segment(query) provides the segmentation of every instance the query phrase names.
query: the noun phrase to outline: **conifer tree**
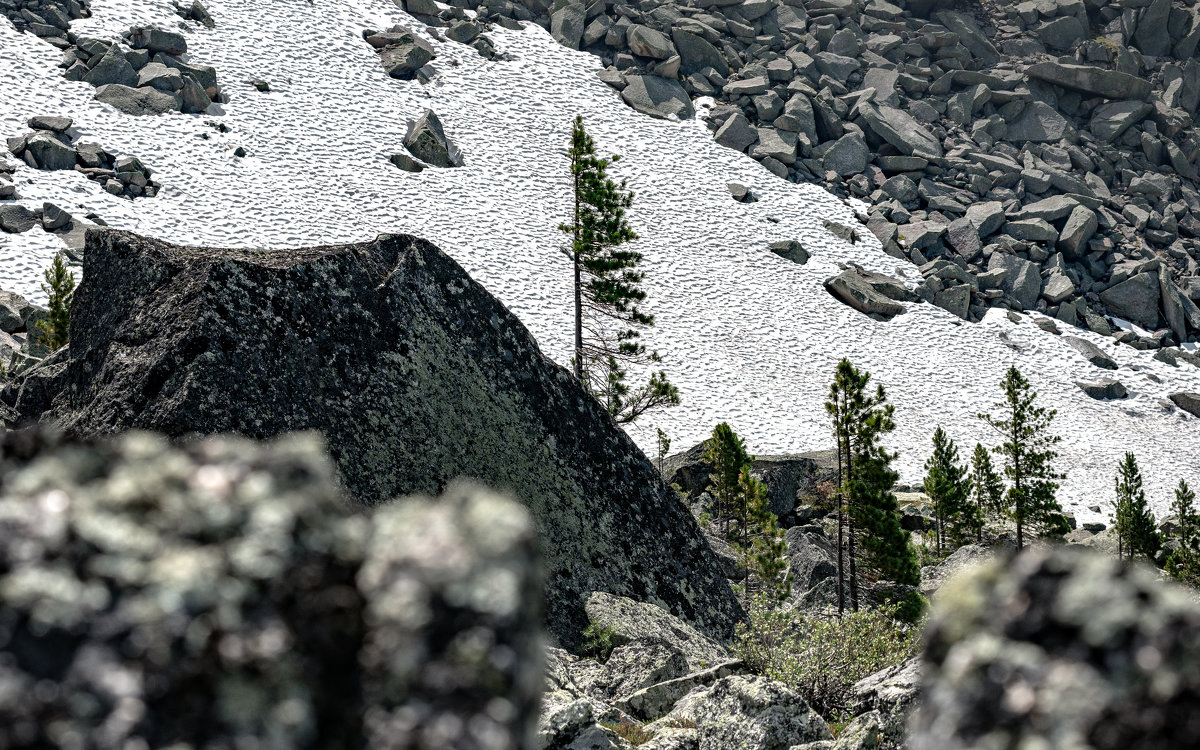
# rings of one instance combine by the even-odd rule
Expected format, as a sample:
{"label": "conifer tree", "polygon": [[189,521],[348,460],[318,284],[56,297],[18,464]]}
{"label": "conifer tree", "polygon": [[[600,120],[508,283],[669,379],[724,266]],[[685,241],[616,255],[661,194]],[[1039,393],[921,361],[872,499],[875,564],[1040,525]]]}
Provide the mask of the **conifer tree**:
{"label": "conifer tree", "polygon": [[939,425],[933,436],[934,452],[925,464],[926,476],[923,483],[925,492],[929,497],[934,511],[937,549],[939,556],[951,539],[957,544],[963,544],[970,536],[976,536],[982,525],[982,517],[977,508],[968,501],[970,487],[966,467],[959,464],[957,447]]}
{"label": "conifer tree", "polygon": [[751,475],[751,466],[749,462],[743,466],[739,479],[739,506],[744,515],[737,546],[741,552],[748,574],[744,590],[745,596],[743,606],[747,605],[754,587],[771,601],[780,603],[786,599],[790,592],[790,578],[787,574],[788,567],[786,542],[778,524],[777,516],[769,511],[769,498],[766,485]]}
{"label": "conifer tree", "polygon": [[[1004,482],[996,472],[992,464],[989,451],[981,444],[977,442],[972,457],[972,470],[970,485],[977,512],[981,519],[1003,512]],[[977,541],[982,539],[982,522],[977,533]]]}
{"label": "conifer tree", "polygon": [[664,474],[665,458],[670,448],[671,440],[661,428],[656,428],[657,434],[658,464],[659,473]]}
{"label": "conifer tree", "polygon": [[1167,561],[1166,568],[1173,577],[1193,585],[1200,584],[1200,518],[1195,509],[1195,495],[1182,478],[1175,491],[1175,496],[1171,508],[1172,513],[1177,516],[1179,527],[1176,546]]}
{"label": "conifer tree", "polygon": [[1005,475],[1011,483],[1005,496],[1005,510],[1016,523],[1018,550],[1024,547],[1024,534],[1027,527],[1046,535],[1062,534],[1068,530],[1062,511],[1054,496],[1059,485],[1053,480],[1061,478],[1051,466],[1058,454],[1052,449],[1062,438],[1049,432],[1056,411],[1035,405],[1036,394],[1028,382],[1015,367],[1010,367],[1001,383],[1005,398],[994,407],[1001,410],[1001,418],[983,413],[978,415],[1002,436],[1004,442],[993,450],[1005,457]]}
{"label": "conifer tree", "polygon": [[826,407],[834,426],[838,473],[838,596],[839,614],[845,610],[845,587],[849,589],[850,607],[857,611],[859,600],[858,542],[861,537],[868,568],[892,580],[905,584],[919,580],[916,557],[907,532],[900,527],[898,505],[892,490],[898,477],[889,464],[895,457],[878,444],[882,436],[894,430],[893,407],[887,403],[885,389],[880,385],[872,395],[868,395],[869,373],[859,371],[845,358],[837,366]]}
{"label": "conifer tree", "polygon": [[727,423],[720,423],[715,427],[711,438],[707,441],[705,460],[714,467],[710,477],[709,491],[713,498],[713,515],[722,534],[728,536],[731,521],[739,515],[740,478],[743,468],[752,463],[752,458],[747,452],[743,442]]}
{"label": "conifer tree", "polygon": [[574,324],[574,374],[600,400],[618,423],[630,423],[651,409],[677,405],[680,401],[678,390],[668,380],[663,371],[653,372],[645,386],[634,389],[627,384],[627,364],[647,365],[660,363],[661,356],[640,343],[640,330],[654,325],[654,318],[639,308],[647,295],[641,287],[644,275],[638,268],[644,256],[623,246],[638,238],[624,216],[634,197],[624,181],[618,183],[608,177],[607,168],[620,159],[615,155],[607,159],[597,157],[594,142],[584,128],[581,115],[574,119],[569,157],[571,164],[573,207],[571,222],[558,227],[572,238],[568,254],[573,264]]}
{"label": "conifer tree", "polygon": [[1112,520],[1118,543],[1119,555],[1132,560],[1136,554],[1144,554],[1152,560],[1161,547],[1161,536],[1157,530],[1154,517],[1148,506],[1143,488],[1143,481],[1134,454],[1128,451],[1118,469],[1115,484],[1116,498]]}
{"label": "conifer tree", "polygon": [[56,255],[51,265],[44,273],[45,282],[40,286],[49,298],[47,317],[37,323],[41,342],[53,352],[68,344],[70,312],[75,286],[75,278],[73,273],[69,273],[61,255]]}

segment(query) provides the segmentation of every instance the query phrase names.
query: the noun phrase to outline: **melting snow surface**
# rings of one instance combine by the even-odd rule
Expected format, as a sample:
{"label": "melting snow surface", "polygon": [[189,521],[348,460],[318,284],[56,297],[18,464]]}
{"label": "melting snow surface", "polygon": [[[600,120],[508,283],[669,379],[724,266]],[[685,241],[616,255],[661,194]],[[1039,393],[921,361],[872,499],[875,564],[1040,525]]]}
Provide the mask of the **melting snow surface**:
{"label": "melting snow surface", "polygon": [[[999,310],[974,326],[928,304],[913,304],[893,322],[876,322],[833,300],[821,284],[847,261],[913,281],[917,268],[885,255],[869,231],[852,247],[822,229],[824,218],[855,226],[852,209],[816,186],[794,185],[773,176],[748,157],[715,144],[701,121],[667,122],[637,114],[596,77],[597,58],[559,46],[539,27],[489,33],[511,61],[489,63],[468,46],[435,41],[440,78],[430,85],[390,79],[360,32],[402,23],[425,29],[387,0],[209,0],[217,28],[184,25],[192,62],[214,66],[230,100],[221,114],[130,117],[92,100],[93,87],[61,78],[58,50],[0,20],[0,136],[24,134],[28,116],[71,115],[80,138],[141,159],[165,187],[156,199],[116,199],[78,173],[33,171],[20,164],[15,175],[22,203],[32,208],[50,200],[79,217],[92,210],[109,224],[175,242],[218,246],[281,247],[368,240],[381,232],[412,232],[438,244],[520,317],[550,356],[564,364],[570,357],[570,278],[557,227],[569,208],[565,150],[572,116],[581,112],[600,149],[624,157],[615,170],[637,194],[631,217],[645,260],[649,305],[658,322],[646,341],[666,356],[664,367],[683,394],[684,406],[645,419],[632,434],[651,453],[658,426],[682,449],[702,440],[718,421],[728,421],[760,454],[824,449],[831,441],[823,404],[835,362],[846,356],[886,386],[897,411],[895,440],[903,482],[918,483],[934,426],[945,426],[967,456],[976,441],[1000,442],[974,415],[997,401],[1002,373],[1013,363],[1032,381],[1042,403],[1058,410],[1064,505],[1084,520],[1098,518],[1086,506],[1108,506],[1116,464],[1125,450],[1137,452],[1155,509],[1165,512],[1170,489],[1181,476],[1200,486],[1200,423],[1164,401],[1174,391],[1200,391],[1200,369],[1175,368],[1089,332],[1068,331],[1094,342],[1122,366],[1115,374],[1131,392],[1127,401],[1099,402],[1084,396],[1073,381],[1108,376],[1028,318],[1015,325]],[[434,109],[465,156],[465,167],[410,174],[391,166],[407,125],[427,108]],[[56,238],[36,229],[21,235],[0,234],[0,286],[39,300],[40,273],[61,246]],[[71,25],[76,34],[115,39],[133,23],[180,28],[169,0],[93,0],[94,17]],[[798,238],[813,254],[803,267],[771,254],[768,242]],[[751,186],[762,200],[745,206],[731,200],[725,185],[732,180]],[[272,92],[258,93],[249,78],[267,79]]]}

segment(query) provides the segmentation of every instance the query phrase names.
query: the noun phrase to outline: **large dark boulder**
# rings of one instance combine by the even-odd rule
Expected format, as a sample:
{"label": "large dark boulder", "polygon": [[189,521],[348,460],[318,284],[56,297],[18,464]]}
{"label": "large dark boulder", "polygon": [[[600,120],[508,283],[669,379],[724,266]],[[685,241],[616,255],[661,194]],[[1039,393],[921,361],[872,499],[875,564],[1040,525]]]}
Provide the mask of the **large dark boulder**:
{"label": "large dark boulder", "polygon": [[729,635],[740,610],[695,522],[632,441],[568,372],[545,357],[519,320],[437,247],[415,237],[386,235],[362,244],[283,250],[232,250],[175,246],[117,230],[98,229],[87,233],[84,273],[72,310],[67,386],[55,401],[55,412],[69,433],[95,434],[142,427],[173,435],[231,432],[261,438],[297,430],[318,430],[326,437],[346,489],[362,503],[375,504],[412,492],[435,493],[457,476],[471,477],[513,495],[529,506],[539,528],[548,573],[547,605],[550,630],[565,646],[574,646],[587,623],[583,602],[595,590],[656,603],[716,638]]}

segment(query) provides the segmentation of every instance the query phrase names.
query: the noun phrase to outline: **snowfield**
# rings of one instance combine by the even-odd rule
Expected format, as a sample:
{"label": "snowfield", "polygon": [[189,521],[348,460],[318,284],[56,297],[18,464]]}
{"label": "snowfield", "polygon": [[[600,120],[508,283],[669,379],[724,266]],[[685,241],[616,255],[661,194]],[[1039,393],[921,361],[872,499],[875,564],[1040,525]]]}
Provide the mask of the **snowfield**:
{"label": "snowfield", "polygon": [[[50,200],[78,217],[93,211],[109,224],[178,243],[247,247],[299,246],[367,240],[385,231],[415,233],[438,244],[520,317],[550,356],[566,365],[570,356],[570,274],[557,227],[569,208],[565,151],[572,117],[580,112],[601,150],[623,155],[615,171],[637,194],[631,217],[645,259],[649,308],[659,322],[645,340],[666,356],[664,368],[683,393],[682,407],[646,417],[632,434],[652,454],[656,427],[665,430],[679,451],[703,439],[718,421],[729,421],[756,454],[817,450],[831,444],[824,403],[835,362],[846,356],[886,386],[896,408],[898,464],[904,483],[919,483],[934,426],[943,425],[968,457],[975,442],[999,443],[975,414],[998,401],[1001,375],[1013,363],[1031,380],[1044,405],[1057,409],[1063,505],[1083,522],[1107,515],[1117,461],[1127,449],[1137,453],[1153,506],[1161,515],[1180,476],[1200,486],[1200,421],[1172,407],[1165,396],[1176,391],[1200,391],[1200,368],[1172,366],[1083,330],[1068,331],[1096,343],[1122,366],[1115,374],[1099,370],[1027,316],[1017,325],[996,309],[974,326],[928,304],[913,304],[892,322],[876,322],[834,300],[821,285],[846,262],[916,281],[917,268],[886,255],[865,227],[856,246],[837,239],[821,226],[825,218],[857,227],[852,209],[819,188],[779,180],[746,156],[715,144],[701,121],[667,122],[637,114],[596,77],[597,58],[559,46],[537,25],[518,32],[496,28],[489,36],[513,60],[491,63],[463,44],[434,41],[440,78],[430,85],[389,79],[361,32],[401,23],[425,29],[388,0],[210,0],[216,29],[185,25],[191,61],[213,66],[230,100],[218,114],[130,117],[92,100],[93,87],[61,78],[58,50],[0,19],[0,129],[6,138],[26,133],[25,119],[38,114],[71,116],[80,141],[96,141],[111,152],[138,156],[164,187],[157,198],[116,199],[78,173],[34,171],[21,164],[14,175],[22,203],[33,209]],[[387,161],[401,149],[406,123],[432,107],[465,157],[464,168],[402,172]],[[57,238],[36,229],[21,235],[0,234],[0,287],[41,300],[40,273],[61,246]],[[93,0],[93,18],[72,23],[75,34],[115,39],[133,23],[180,28],[170,0]],[[1084,395],[1073,382],[1113,374],[1131,391],[1125,401],[1099,402]],[[798,239],[813,253],[808,265],[799,266],[768,252],[770,241]],[[732,180],[751,186],[760,202],[736,204],[725,186]],[[267,79],[272,92],[258,93],[249,78]]]}

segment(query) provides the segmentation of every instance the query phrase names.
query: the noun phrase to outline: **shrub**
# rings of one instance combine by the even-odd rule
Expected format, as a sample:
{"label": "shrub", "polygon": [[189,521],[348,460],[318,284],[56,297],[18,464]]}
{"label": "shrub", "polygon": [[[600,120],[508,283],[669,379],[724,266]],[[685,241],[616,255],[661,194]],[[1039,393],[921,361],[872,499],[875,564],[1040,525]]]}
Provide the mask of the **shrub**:
{"label": "shrub", "polygon": [[593,621],[583,630],[584,642],[582,648],[583,652],[603,663],[608,660],[615,646],[616,631],[612,628]]}
{"label": "shrub", "polygon": [[653,738],[654,733],[645,729],[643,725],[627,721],[618,722],[600,722],[600,725],[613,731],[620,737],[635,746],[641,745]]}
{"label": "shrub", "polygon": [[897,607],[845,612],[844,616],[770,610],[760,598],[749,608],[748,622],[739,626],[737,652],[749,668],[762,675],[784,683],[801,694],[813,709],[829,721],[847,721],[850,717],[851,687],[859,680],[913,656],[918,646],[920,627],[899,622]]}

